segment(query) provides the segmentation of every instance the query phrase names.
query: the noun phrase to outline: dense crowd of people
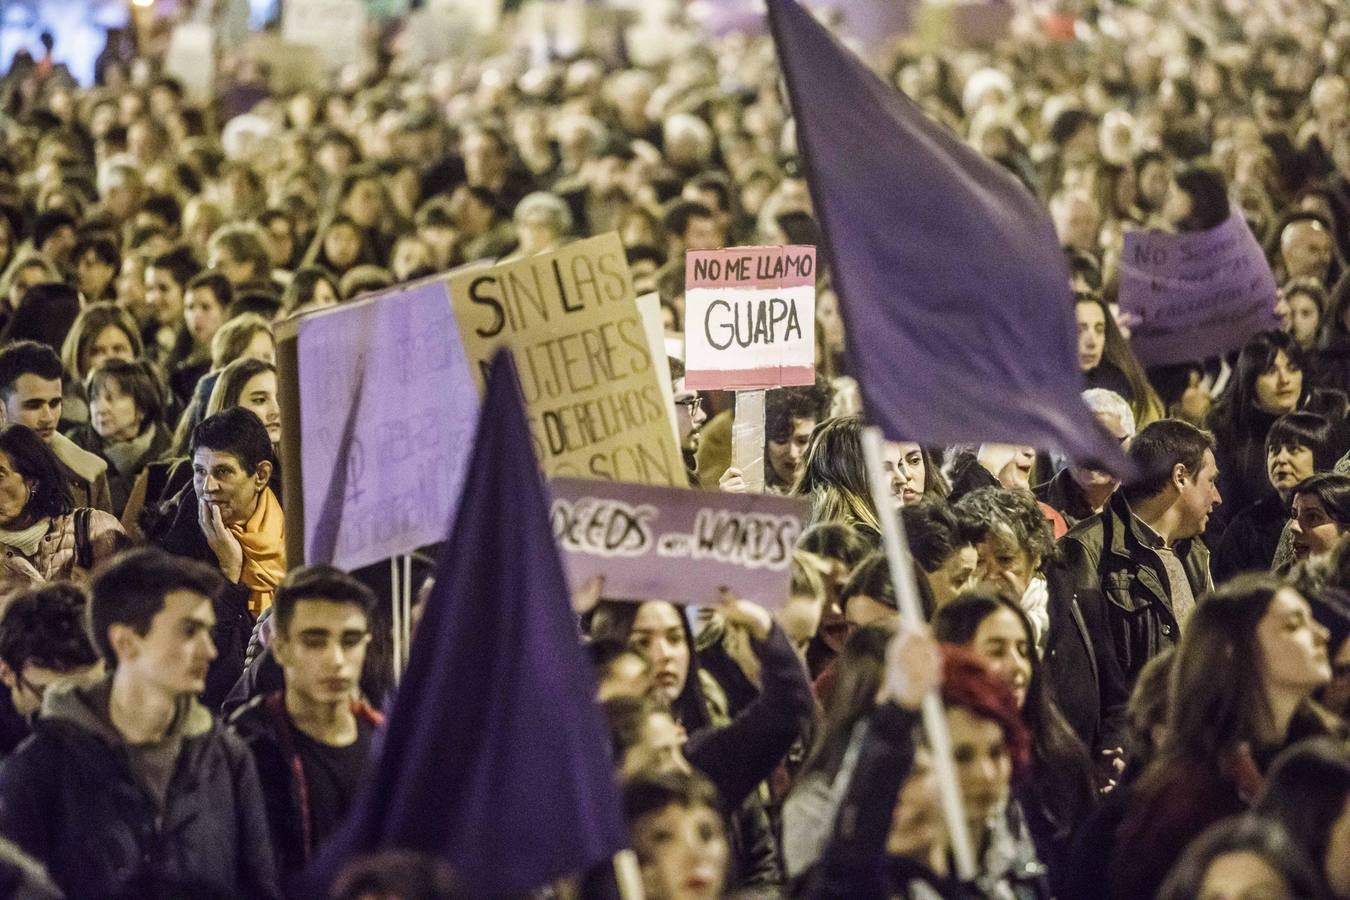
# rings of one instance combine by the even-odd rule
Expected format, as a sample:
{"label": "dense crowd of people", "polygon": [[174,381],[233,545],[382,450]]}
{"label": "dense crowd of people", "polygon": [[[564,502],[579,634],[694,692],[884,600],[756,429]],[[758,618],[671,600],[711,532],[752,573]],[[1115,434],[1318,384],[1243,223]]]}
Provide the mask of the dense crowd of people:
{"label": "dense crowd of people", "polygon": [[[767,393],[763,490],[805,499],[810,512],[777,613],[728,594],[696,613],[659,598],[574,597],[646,896],[1061,900],[1223,898],[1350,899],[1350,29],[1338,2],[1155,1],[1022,10],[992,46],[902,44],[874,54],[877,72],[1042,200],[1066,254],[1085,403],[1143,475],[1127,483],[1038,446],[886,444],[890,498],[874,501],[863,459],[859,384],[850,376],[846,297],[836,296],[822,251],[816,302],[817,384]],[[688,388],[681,356],[686,251],[739,245],[823,244],[770,39],[738,33],[712,40],[675,21],[669,60],[639,65],[587,54],[543,63],[514,53],[410,64],[396,22],[381,32],[377,66],[333,83],[281,91],[246,53],[226,55],[213,101],[199,104],[161,70],[165,22],[108,43],[93,87],[76,86],[52,56],[17,55],[0,84],[0,504],[0,894],[29,897],[280,897],[340,826],[371,770],[394,689],[387,571],[287,566],[276,324],[469,262],[525,258],[597,233],[619,233],[638,293],[658,292],[666,329],[675,422],[692,489],[746,491],[747,475],[732,463],[732,397]],[[1240,209],[1276,277],[1278,330],[1256,334],[1227,356],[1157,368],[1139,363],[1119,303],[1122,234],[1135,229],[1207,231]],[[395,853],[352,861],[332,897],[459,897],[453,875],[431,859]],[[933,691],[942,699],[965,821],[945,821],[919,705]],[[904,523],[927,628],[903,624],[880,537],[886,516]],[[587,873],[540,896],[616,896],[615,879]],[[974,878],[957,876],[954,829],[965,828],[976,853]]]}

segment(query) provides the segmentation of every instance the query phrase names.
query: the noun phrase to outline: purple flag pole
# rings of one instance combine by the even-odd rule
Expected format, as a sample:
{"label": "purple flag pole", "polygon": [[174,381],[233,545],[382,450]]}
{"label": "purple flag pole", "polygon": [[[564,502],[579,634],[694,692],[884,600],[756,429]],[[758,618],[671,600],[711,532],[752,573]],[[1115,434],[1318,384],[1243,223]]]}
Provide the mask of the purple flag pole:
{"label": "purple flag pole", "polygon": [[[873,502],[880,515],[883,545],[904,628],[923,629],[925,625],[913,572],[913,563],[900,516],[889,512],[892,504],[888,480],[883,467],[883,435],[877,426],[868,426],[862,432],[862,446]],[[957,875],[963,882],[972,880],[976,873],[975,855],[965,816],[944,709],[939,694],[935,690],[925,695],[921,709],[923,723],[934,764],[934,773],[951,842]]]}

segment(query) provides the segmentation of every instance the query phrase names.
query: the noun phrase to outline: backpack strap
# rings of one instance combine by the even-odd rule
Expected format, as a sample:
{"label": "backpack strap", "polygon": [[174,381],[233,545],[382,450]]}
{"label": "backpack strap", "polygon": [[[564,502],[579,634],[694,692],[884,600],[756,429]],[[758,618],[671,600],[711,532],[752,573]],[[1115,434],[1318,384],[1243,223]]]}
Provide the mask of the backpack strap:
{"label": "backpack strap", "polygon": [[79,508],[74,511],[74,531],[76,558],[77,565],[83,569],[88,570],[92,568],[94,561],[93,549],[90,537],[90,524],[91,510],[87,508]]}

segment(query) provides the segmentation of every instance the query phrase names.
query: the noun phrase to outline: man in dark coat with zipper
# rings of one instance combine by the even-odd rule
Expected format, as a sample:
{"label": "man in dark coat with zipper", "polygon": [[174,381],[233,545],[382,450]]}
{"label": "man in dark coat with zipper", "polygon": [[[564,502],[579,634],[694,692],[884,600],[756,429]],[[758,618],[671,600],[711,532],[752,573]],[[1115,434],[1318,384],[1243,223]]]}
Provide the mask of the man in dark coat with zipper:
{"label": "man in dark coat with zipper", "polygon": [[258,777],[250,753],[197,700],[216,652],[210,636],[214,618],[211,598],[220,577],[210,568],[148,548],[123,556],[95,579],[89,617],[93,640],[112,673],[88,686],[66,683],[48,689],[34,732],[0,768],[0,833],[42,863],[67,897],[100,897],[155,888],[185,896],[222,894],[261,898],[280,897]]}
{"label": "man in dark coat with zipper", "polygon": [[283,879],[301,870],[345,817],[367,773],[374,731],[381,720],[378,712],[356,698],[370,636],[369,616],[376,599],[368,587],[349,575],[326,565],[294,569],[275,591],[272,612],[275,628],[271,648],[285,675],[284,689],[257,697],[234,714],[230,725],[248,746],[256,762],[265,795],[269,828]]}
{"label": "man in dark coat with zipper", "polygon": [[1122,746],[1125,706],[1138,673],[1149,659],[1176,643],[1196,602],[1213,587],[1208,552],[1200,538],[1212,509],[1220,503],[1213,436],[1181,420],[1167,419],[1152,423],[1137,434],[1127,452],[1142,476],[1116,492],[1103,512],[1081,521],[1058,542],[1060,571],[1048,581],[1056,595],[1051,602],[1077,610],[1092,632],[1101,704],[1099,747],[1106,750]]}

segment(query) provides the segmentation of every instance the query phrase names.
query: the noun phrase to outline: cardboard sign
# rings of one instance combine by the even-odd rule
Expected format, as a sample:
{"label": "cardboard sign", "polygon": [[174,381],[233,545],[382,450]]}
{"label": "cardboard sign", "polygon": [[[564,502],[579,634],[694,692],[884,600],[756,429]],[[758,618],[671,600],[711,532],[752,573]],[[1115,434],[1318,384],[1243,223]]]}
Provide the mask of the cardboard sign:
{"label": "cardboard sign", "polygon": [[742,390],[813,384],[814,376],[815,247],[807,246],[748,247],[709,251],[689,251],[686,262],[685,297],[686,382],[690,388]]}
{"label": "cardboard sign", "polygon": [[1276,283],[1264,254],[1239,211],[1235,210],[1223,224],[1204,232],[1170,233],[1155,231],[1127,232],[1124,237],[1119,298],[1122,311],[1133,317],[1131,345],[1143,364],[1151,366],[1201,360],[1240,348],[1253,334],[1279,327],[1275,313]]}
{"label": "cardboard sign", "polygon": [[654,359],[635,300],[622,245],[613,233],[567,245],[561,250],[510,263],[451,273],[450,284],[456,319],[480,389],[494,351],[504,343],[513,349],[529,414],[536,454],[547,477],[568,476],[679,486],[689,483],[672,431],[666,401],[659,382],[670,377],[664,359]]}
{"label": "cardboard sign", "polygon": [[697,491],[557,478],[550,482],[552,526],[574,590],[594,576],[605,576],[604,594],[608,597],[638,600],[661,599],[694,606],[715,603],[721,586],[772,610],[787,602],[792,553],[808,513],[806,501],[772,496]]}
{"label": "cardboard sign", "polygon": [[288,43],[312,46],[319,49],[330,69],[336,69],[348,63],[362,61],[366,56],[365,34],[367,21],[366,10],[361,0],[288,0],[284,5],[282,24],[282,38]]}
{"label": "cardboard sign", "polygon": [[[430,279],[378,293],[366,299],[302,317],[280,328],[282,381],[293,393],[286,403],[289,460],[283,460],[288,523],[298,514],[302,527],[288,529],[289,534],[303,534],[303,553],[288,556],[292,564],[326,562],[345,569],[356,568],[442,540],[458,501],[481,401],[458,335],[445,279]],[[340,477],[336,464],[345,454],[346,466],[340,521],[320,522],[333,480]],[[322,528],[337,528],[332,557],[327,559],[318,537]]]}

